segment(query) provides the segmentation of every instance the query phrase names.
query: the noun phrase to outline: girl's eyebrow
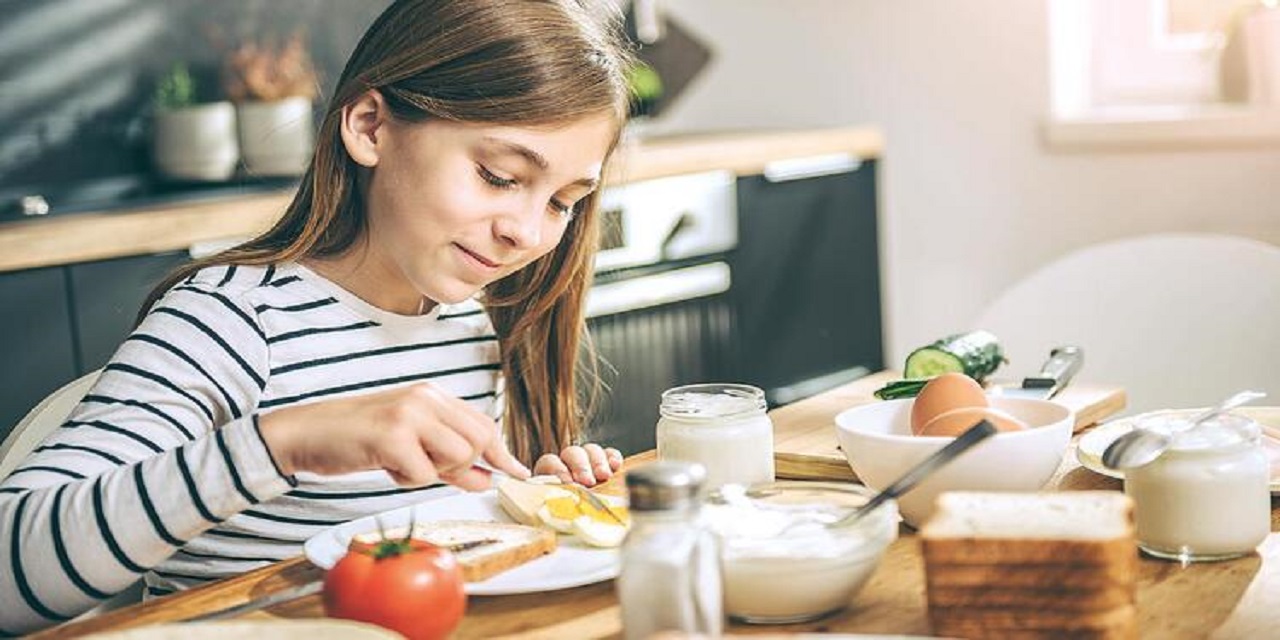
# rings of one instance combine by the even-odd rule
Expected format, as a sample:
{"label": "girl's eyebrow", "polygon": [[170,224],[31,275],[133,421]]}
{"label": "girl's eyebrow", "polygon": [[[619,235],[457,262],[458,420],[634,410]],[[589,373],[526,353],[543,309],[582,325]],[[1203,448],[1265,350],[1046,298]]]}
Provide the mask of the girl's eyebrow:
{"label": "girl's eyebrow", "polygon": [[[491,145],[499,147],[502,152],[518,156],[546,172],[550,165],[544,156],[532,149],[515,142],[491,136],[485,136],[482,140]],[[575,186],[582,186],[594,190],[598,184],[598,179],[586,176],[571,183]]]}

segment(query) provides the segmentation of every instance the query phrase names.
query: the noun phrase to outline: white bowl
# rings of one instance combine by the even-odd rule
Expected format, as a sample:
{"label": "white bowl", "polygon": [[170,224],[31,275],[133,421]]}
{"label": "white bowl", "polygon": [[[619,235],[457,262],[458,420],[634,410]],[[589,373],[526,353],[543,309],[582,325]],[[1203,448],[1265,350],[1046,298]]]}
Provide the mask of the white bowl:
{"label": "white bowl", "polygon": [[[932,512],[937,495],[943,491],[960,490],[985,491],[1037,491],[1050,479],[1062,461],[1073,431],[1074,415],[1068,407],[1049,401],[1029,399],[989,397],[990,405],[1013,415],[1029,426],[1027,430],[997,433],[938,469],[913,489],[898,499],[901,514],[908,524],[918,527]],[[865,404],[843,411],[836,418],[838,441],[851,468],[868,487],[879,490],[901,477],[908,469],[951,441],[952,437],[911,435],[909,419],[913,398]]]}

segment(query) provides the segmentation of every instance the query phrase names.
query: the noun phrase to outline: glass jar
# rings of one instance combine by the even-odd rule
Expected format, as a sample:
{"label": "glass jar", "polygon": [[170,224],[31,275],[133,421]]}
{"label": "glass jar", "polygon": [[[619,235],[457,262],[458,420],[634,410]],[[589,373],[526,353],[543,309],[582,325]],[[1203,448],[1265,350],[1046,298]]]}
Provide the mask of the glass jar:
{"label": "glass jar", "polygon": [[720,555],[725,613],[734,620],[757,624],[790,624],[819,618],[847,607],[876,570],[889,544],[898,537],[899,516],[895,501],[889,500],[850,526],[826,527],[867,502],[876,492],[859,485],[818,482],[780,481],[743,487],[735,485],[725,486],[709,497],[703,513],[709,528],[720,538]]}
{"label": "glass jar", "polygon": [[1152,556],[1185,562],[1222,560],[1250,554],[1269,535],[1271,522],[1270,495],[1270,464],[1260,444],[1260,428],[1254,421],[1239,415],[1227,414],[1190,428],[1187,418],[1174,415],[1155,416],[1135,426],[1164,432],[1173,436],[1169,448],[1152,463],[1126,471],[1125,491],[1134,500],[1136,532],[1139,547]]}
{"label": "glass jar", "polygon": [[672,388],[662,394],[660,417],[656,430],[657,457],[661,460],[676,460],[701,464],[706,470],[705,486],[710,490],[729,483],[744,484],[774,481],[773,426],[766,412],[766,404],[763,391],[753,386],[737,384],[696,384]]}

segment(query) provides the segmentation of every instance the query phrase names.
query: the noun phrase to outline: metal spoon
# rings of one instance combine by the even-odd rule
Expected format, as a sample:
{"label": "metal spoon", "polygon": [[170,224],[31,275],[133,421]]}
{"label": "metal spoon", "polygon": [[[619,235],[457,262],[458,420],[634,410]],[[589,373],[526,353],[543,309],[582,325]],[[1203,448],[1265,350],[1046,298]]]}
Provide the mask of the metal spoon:
{"label": "metal spoon", "polygon": [[[1102,454],[1102,465],[1114,470],[1124,470],[1139,467],[1150,463],[1160,456],[1172,442],[1172,435],[1148,429],[1136,428],[1112,442]],[[1264,392],[1250,391],[1242,391],[1231,396],[1216,406],[1206,410],[1193,418],[1190,422],[1188,429],[1244,404],[1266,396]]]}
{"label": "metal spoon", "polygon": [[899,496],[915,487],[920,481],[964,452],[996,432],[994,425],[983,419],[943,447],[909,470],[905,474],[848,515],[826,525],[828,527],[841,527],[851,525],[873,511],[883,503]]}

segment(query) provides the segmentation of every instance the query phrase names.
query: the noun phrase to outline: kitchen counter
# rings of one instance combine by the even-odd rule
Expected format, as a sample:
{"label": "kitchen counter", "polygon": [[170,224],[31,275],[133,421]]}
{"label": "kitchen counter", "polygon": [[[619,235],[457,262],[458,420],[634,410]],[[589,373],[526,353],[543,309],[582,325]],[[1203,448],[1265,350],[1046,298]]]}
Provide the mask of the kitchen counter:
{"label": "kitchen counter", "polygon": [[[0,224],[0,272],[186,249],[199,243],[247,237],[267,229],[277,219],[291,200],[292,192],[282,192],[130,210],[79,213]],[[624,144],[614,161],[606,182],[613,185],[642,180],[712,170],[727,170],[739,175],[760,174],[769,162],[836,154],[849,154],[861,159],[879,158],[884,143],[880,132],[870,127],[851,127],[797,131],[694,135]]]}

